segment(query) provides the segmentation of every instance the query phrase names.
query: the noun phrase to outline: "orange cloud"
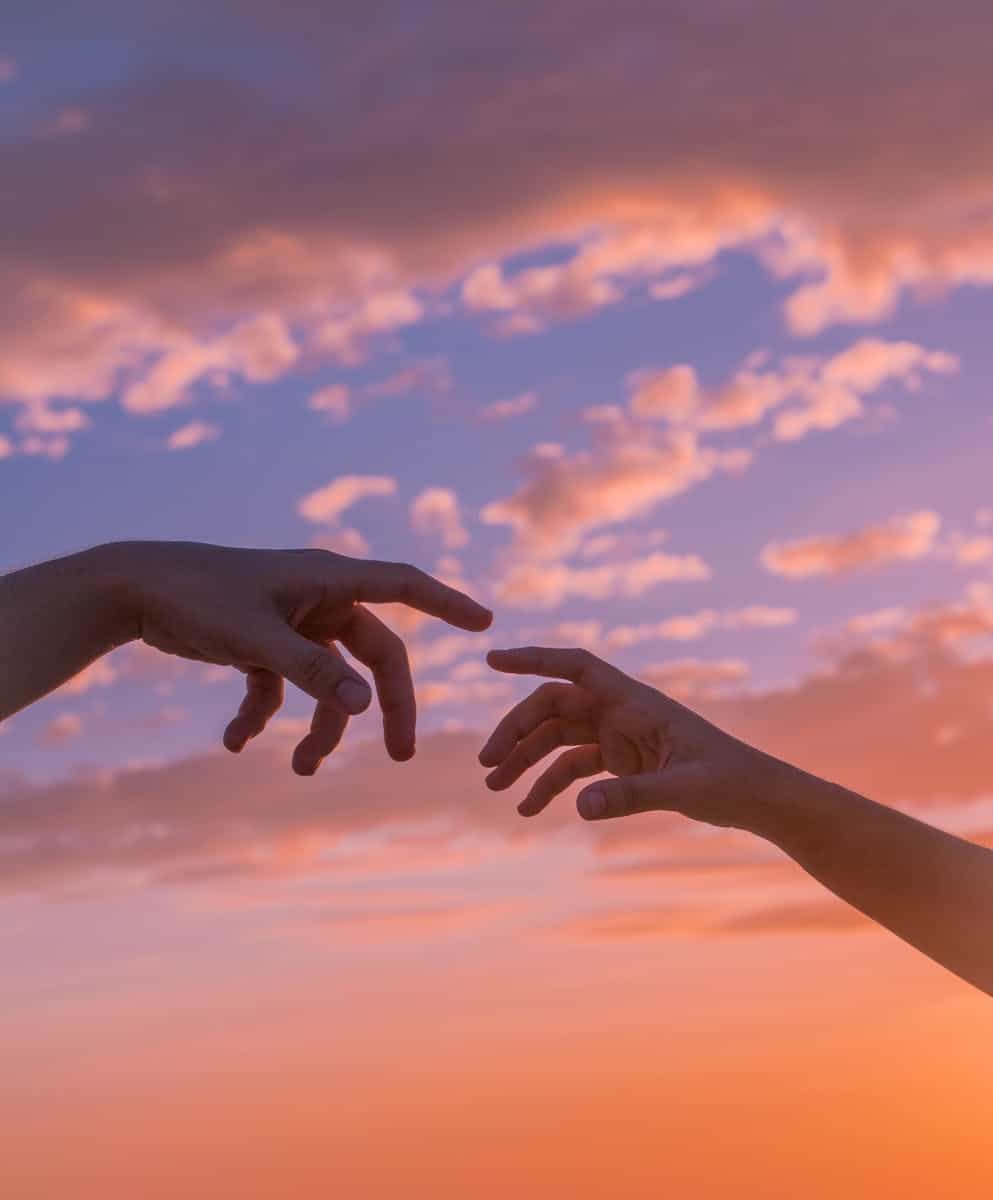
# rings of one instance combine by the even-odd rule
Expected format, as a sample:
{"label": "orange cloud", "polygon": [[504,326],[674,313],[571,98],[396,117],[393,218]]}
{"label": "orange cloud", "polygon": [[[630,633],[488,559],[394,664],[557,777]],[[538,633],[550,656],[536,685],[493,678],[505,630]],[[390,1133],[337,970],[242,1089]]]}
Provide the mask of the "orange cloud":
{"label": "orange cloud", "polygon": [[816,535],[783,543],[772,543],[763,548],[760,559],[765,568],[775,574],[797,579],[820,575],[831,575],[924,557],[933,550],[941,519],[934,512],[922,510],[853,532],[837,535]]}

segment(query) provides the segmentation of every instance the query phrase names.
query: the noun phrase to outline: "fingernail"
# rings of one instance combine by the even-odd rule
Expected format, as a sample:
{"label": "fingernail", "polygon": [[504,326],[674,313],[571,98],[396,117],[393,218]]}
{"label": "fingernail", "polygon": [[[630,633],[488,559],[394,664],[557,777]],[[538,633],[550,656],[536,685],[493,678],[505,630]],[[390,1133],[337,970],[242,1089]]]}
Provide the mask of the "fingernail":
{"label": "fingernail", "polygon": [[345,679],[337,686],[335,694],[338,699],[347,712],[354,715],[362,712],[371,703],[371,692],[367,685],[354,679]]}
{"label": "fingernail", "polygon": [[595,820],[604,816],[607,809],[607,797],[601,789],[593,789],[580,796],[579,807],[580,814],[587,820]]}

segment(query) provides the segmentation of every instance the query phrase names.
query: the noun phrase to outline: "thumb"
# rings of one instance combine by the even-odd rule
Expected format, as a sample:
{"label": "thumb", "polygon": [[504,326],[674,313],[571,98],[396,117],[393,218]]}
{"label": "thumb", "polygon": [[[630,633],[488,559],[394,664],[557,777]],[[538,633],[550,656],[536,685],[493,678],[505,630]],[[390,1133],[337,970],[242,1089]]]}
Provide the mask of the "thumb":
{"label": "thumb", "polygon": [[584,819],[592,821],[626,816],[656,810],[681,810],[691,777],[686,767],[665,767],[659,771],[600,780],[583,789],[577,797],[577,810]]}
{"label": "thumb", "polygon": [[257,648],[257,653],[263,666],[287,679],[315,700],[337,704],[348,714],[355,715],[367,709],[373,697],[370,688],[363,678],[348,665],[343,656],[299,634],[289,626],[277,621],[267,629]]}

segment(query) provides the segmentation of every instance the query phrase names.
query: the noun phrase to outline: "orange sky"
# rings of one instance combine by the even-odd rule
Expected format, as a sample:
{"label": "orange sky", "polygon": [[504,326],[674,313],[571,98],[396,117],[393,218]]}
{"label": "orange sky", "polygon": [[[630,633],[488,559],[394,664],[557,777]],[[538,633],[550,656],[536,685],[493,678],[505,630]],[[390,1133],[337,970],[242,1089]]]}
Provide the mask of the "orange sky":
{"label": "orange sky", "polygon": [[477,637],[386,610],[409,643],[419,701],[418,757],[400,766],[383,755],[374,712],[357,720],[315,780],[291,775],[290,751],[311,714],[295,692],[264,737],[234,758],[216,745],[243,686],[233,675],[129,645],[0,728],[0,1200],[283,1200],[687,1198],[985,1200],[993,1185],[987,1117],[993,1105],[993,1019],[986,999],[823,893],[766,844],[659,815],[588,826],[564,796],[531,822],[486,789],[475,755],[494,721],[526,686],[486,670],[485,650],[503,643],[583,644],[773,753],[974,840],[993,846],[993,531],[990,286],[993,281],[993,15],[982,0],[865,3],[410,0],[95,0],[83,6],[6,4],[0,36],[0,571],[113,538],[184,538],[236,545],[307,546],[418,563],[495,608],[494,629]]}

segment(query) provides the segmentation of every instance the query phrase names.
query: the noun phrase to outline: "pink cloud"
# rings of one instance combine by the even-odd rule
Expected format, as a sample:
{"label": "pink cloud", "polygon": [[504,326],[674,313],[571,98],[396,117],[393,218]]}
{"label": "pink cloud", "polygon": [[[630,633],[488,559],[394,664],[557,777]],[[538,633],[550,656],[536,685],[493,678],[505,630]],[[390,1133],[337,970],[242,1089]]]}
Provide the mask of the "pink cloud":
{"label": "pink cloud", "polygon": [[479,410],[478,415],[481,420],[490,421],[503,421],[526,413],[533,410],[537,406],[538,400],[537,394],[533,390],[505,400],[495,402]]}
{"label": "pink cloud", "polygon": [[692,366],[682,364],[660,370],[640,370],[629,373],[629,408],[635,416],[701,431],[723,431],[757,425],[775,410],[772,435],[780,441],[795,441],[814,431],[834,429],[864,415],[864,399],[886,384],[895,381],[908,390],[919,389],[925,374],[950,374],[958,369],[958,359],[942,351],[929,351],[914,343],[865,338],[830,358],[789,358],[777,368],[757,369],[763,362],[753,355],[726,383],[712,390],[703,389]]}
{"label": "pink cloud", "polygon": [[940,518],[933,511],[922,511],[893,518],[889,521],[840,535],[816,535],[782,543],[772,543],[763,548],[760,558],[763,565],[772,573],[790,578],[798,579],[821,575],[837,575],[854,570],[875,567],[901,560],[919,559],[932,551],[940,526]]}
{"label": "pink cloud", "polygon": [[615,524],[649,512],[662,502],[709,478],[715,471],[742,469],[749,457],[742,451],[719,451],[702,446],[691,432],[683,431],[658,431],[621,420],[596,426],[596,438],[593,450],[567,454],[558,447],[536,447],[524,464],[526,482],[511,496],[487,505],[480,514],[485,524],[510,526],[515,530],[518,549],[531,555],[549,557],[570,553],[578,547],[584,535],[603,526]]}
{"label": "pink cloud", "polygon": [[308,408],[314,411],[326,414],[333,420],[339,423],[346,421],[351,413],[351,400],[350,389],[345,385],[338,384],[323,388],[312,394],[308,401]]}
{"label": "pink cloud", "polygon": [[750,671],[748,664],[738,659],[702,660],[694,658],[683,658],[646,666],[639,670],[639,677],[661,691],[684,700],[706,700],[722,695],[740,685],[749,677]]}
{"label": "pink cloud", "polygon": [[50,720],[40,734],[40,740],[42,744],[51,747],[59,746],[80,736],[83,730],[83,722],[81,717],[74,713],[62,713]]}
{"label": "pink cloud", "polygon": [[195,420],[184,425],[175,430],[168,438],[166,443],[168,450],[182,450],[191,449],[210,441],[215,440],[220,436],[220,428],[212,423]]}
{"label": "pink cloud", "polygon": [[465,546],[469,541],[469,535],[462,522],[458,498],[452,489],[433,487],[424,490],[412,501],[410,511],[412,525],[416,532],[439,537],[446,548],[456,549]]}
{"label": "pink cloud", "polygon": [[299,501],[298,512],[305,519],[314,523],[335,524],[345,511],[364,497],[386,497],[394,495],[397,489],[396,479],[385,476],[361,475],[345,475],[337,478],[327,485],[308,494]]}
{"label": "pink cloud", "polygon": [[369,386],[369,394],[377,396],[395,396],[415,392],[424,392],[440,396],[450,391],[452,384],[451,372],[447,360],[439,356],[417,362],[394,373],[383,380]]}
{"label": "pink cloud", "polygon": [[495,584],[496,594],[504,601],[515,606],[553,607],[572,597],[602,599],[612,596],[638,596],[662,583],[678,581],[700,581],[710,578],[710,567],[696,554],[676,555],[657,552],[637,559],[589,567],[576,567],[560,562],[523,562],[512,565]]}
{"label": "pink cloud", "polygon": [[660,622],[614,628],[606,634],[605,643],[608,647],[624,647],[650,640],[663,639],[686,641],[698,639],[716,630],[735,630],[743,628],[778,628],[795,623],[798,614],[791,608],[756,605],[723,612],[707,608],[694,613],[668,618]]}
{"label": "pink cloud", "polygon": [[[464,71],[465,52],[480,36],[468,10],[446,5],[427,38],[400,28],[390,39],[391,77],[398,87],[422,75],[430,42],[432,90],[403,112],[376,73],[377,54],[345,51],[331,28],[281,27],[279,40],[294,61],[322,61],[326,69],[293,99],[228,76],[137,75],[76,101],[92,119],[84,157],[68,152],[64,141],[9,140],[2,151],[8,233],[0,241],[4,302],[0,387],[13,396],[104,396],[124,385],[138,403],[164,402],[196,376],[196,348],[262,310],[279,314],[309,350],[352,361],[366,352],[368,340],[421,320],[427,301],[412,294],[464,283],[470,302],[526,327],[606,305],[635,285],[659,289],[732,247],[758,254],[769,269],[799,283],[786,309],[795,331],[812,332],[835,320],[874,320],[887,314],[904,293],[993,280],[993,242],[985,212],[993,189],[993,158],[983,134],[991,116],[982,51],[989,31],[984,7],[963,0],[950,16],[916,1],[899,28],[900,54],[885,21],[846,1],[830,20],[774,4],[670,22],[664,8],[587,6],[573,30],[535,14],[503,32],[475,74]],[[507,264],[514,254],[551,245],[563,261],[515,270]],[[274,36],[257,11],[242,35],[268,49]],[[804,62],[803,79],[784,79],[778,68],[786,60]],[[703,45],[714,86],[697,87]],[[145,379],[163,355],[171,361],[146,392]],[[658,57],[630,55],[636,45],[660,47]],[[218,155],[215,130],[222,128],[230,153]],[[338,118],[331,138],[325,122],[332,102]],[[98,226],[113,232],[111,241],[89,236]],[[837,62],[846,62],[845,87],[838,87]],[[169,28],[184,37],[183,16]]]}

